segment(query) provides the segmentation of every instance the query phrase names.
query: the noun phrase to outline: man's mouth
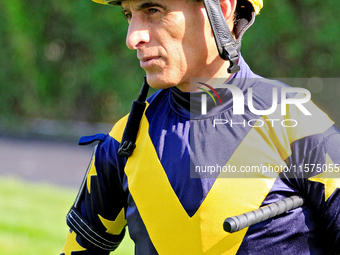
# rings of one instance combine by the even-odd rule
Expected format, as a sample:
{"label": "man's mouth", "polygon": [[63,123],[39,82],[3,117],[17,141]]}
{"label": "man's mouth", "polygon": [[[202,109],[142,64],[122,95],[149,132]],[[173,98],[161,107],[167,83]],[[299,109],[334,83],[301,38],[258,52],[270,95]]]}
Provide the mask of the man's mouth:
{"label": "man's mouth", "polygon": [[140,59],[140,64],[142,68],[146,68],[156,64],[157,60],[161,58],[158,56],[146,56],[141,58]]}

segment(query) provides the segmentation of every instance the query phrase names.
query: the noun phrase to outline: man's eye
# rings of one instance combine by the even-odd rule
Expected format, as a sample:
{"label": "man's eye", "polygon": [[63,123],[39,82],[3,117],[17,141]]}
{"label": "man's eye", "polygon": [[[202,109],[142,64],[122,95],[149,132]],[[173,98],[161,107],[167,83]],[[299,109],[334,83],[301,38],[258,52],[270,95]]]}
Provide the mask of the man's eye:
{"label": "man's eye", "polygon": [[124,13],[124,15],[127,20],[131,20],[132,16],[132,14],[130,13]]}
{"label": "man's eye", "polygon": [[147,11],[149,11],[149,13],[153,14],[159,12],[159,10],[155,8],[151,8]]}

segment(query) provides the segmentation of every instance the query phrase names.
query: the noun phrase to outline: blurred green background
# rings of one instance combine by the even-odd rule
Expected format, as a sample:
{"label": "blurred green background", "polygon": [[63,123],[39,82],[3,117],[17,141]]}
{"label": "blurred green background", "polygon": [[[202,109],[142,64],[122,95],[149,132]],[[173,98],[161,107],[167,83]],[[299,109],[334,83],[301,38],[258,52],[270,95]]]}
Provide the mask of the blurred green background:
{"label": "blurred green background", "polygon": [[[49,132],[56,134],[61,130],[80,129],[79,123],[109,123],[110,126],[129,111],[131,103],[137,96],[145,73],[139,66],[135,52],[128,50],[125,44],[127,25],[119,8],[105,6],[93,3],[89,0],[58,1],[26,0],[0,1],[0,136],[9,133],[15,135],[30,127],[39,120],[43,120]],[[242,54],[255,73],[268,78],[296,78],[285,80],[296,87],[305,87],[311,91],[313,100],[339,124],[340,120],[340,84],[339,80],[340,54],[339,39],[340,31],[339,2],[332,0],[307,0],[301,1],[291,0],[269,1],[264,0],[264,8],[254,24],[246,33],[243,40]],[[76,188],[67,189],[49,184],[39,185],[0,177],[0,254],[57,254],[62,248],[67,232],[65,216],[77,193]],[[133,246],[127,237],[117,254],[133,254]],[[101,132],[109,132],[108,128],[104,130],[98,126]],[[20,161],[13,156],[13,160]]]}
{"label": "blurred green background", "polygon": [[[80,121],[113,123],[128,112],[132,101],[138,93],[144,73],[136,59],[136,53],[127,49],[125,42],[127,23],[123,17],[120,8],[96,4],[88,0],[58,1],[26,0],[0,1],[0,124],[4,127],[21,117]],[[309,0],[299,1],[289,0],[264,1],[264,8],[255,23],[245,35],[243,40],[242,53],[246,60],[255,72],[265,77],[274,78],[339,77],[340,57],[339,37],[340,31],[338,10],[340,9],[340,2],[328,0],[323,1]],[[321,90],[311,94],[312,98],[319,100]],[[338,101],[336,96],[331,99],[334,107],[338,107]],[[339,95],[338,90],[335,95]]]}
{"label": "blurred green background", "polygon": [[[74,201],[77,191],[73,189],[57,187],[49,184],[35,184],[24,182],[20,180],[8,177],[0,177],[0,254],[7,255],[53,255],[59,255],[65,243],[67,234],[69,229],[66,224],[65,216]],[[132,255],[134,251],[134,246],[127,231],[124,240],[115,252],[115,254],[124,255]]]}

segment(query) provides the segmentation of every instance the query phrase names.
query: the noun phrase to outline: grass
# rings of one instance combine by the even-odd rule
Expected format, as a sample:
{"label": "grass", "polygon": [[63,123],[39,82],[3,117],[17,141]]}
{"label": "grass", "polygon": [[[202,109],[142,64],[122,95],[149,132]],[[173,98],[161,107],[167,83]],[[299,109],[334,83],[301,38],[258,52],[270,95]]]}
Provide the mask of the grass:
{"label": "grass", "polygon": [[[66,215],[77,194],[77,190],[62,188],[49,185],[27,183],[16,179],[0,177],[0,254],[13,255],[34,255],[38,254],[43,255],[59,254],[63,247],[66,239],[68,228],[66,224]],[[134,253],[134,245],[127,234],[119,248],[111,254],[130,255]]]}

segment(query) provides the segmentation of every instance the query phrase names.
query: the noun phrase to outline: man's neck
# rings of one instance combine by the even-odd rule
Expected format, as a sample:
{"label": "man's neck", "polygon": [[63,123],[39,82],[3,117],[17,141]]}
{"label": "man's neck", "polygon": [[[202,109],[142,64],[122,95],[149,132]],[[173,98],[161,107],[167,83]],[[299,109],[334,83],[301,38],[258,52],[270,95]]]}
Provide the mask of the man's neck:
{"label": "man's neck", "polygon": [[[229,61],[226,61],[222,68],[220,68],[218,72],[215,73],[215,75],[211,75],[212,78],[202,77],[191,77],[199,79],[201,78],[205,80],[204,83],[209,85],[213,87],[218,84],[221,84],[222,79],[224,84],[229,78],[230,78],[232,74],[228,73],[227,70],[229,66]],[[191,81],[187,81],[177,85],[176,87],[183,92],[192,92],[199,91],[199,90],[196,85],[194,86],[189,82]]]}

